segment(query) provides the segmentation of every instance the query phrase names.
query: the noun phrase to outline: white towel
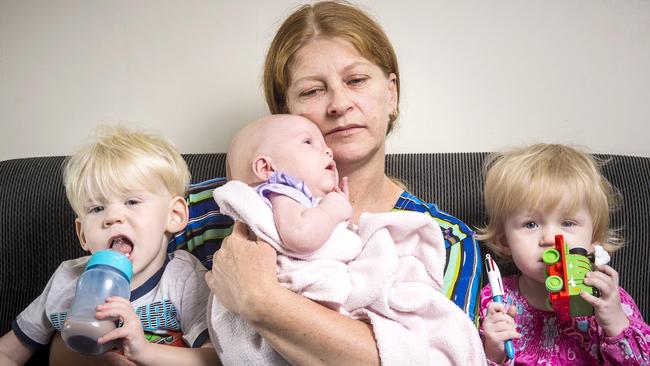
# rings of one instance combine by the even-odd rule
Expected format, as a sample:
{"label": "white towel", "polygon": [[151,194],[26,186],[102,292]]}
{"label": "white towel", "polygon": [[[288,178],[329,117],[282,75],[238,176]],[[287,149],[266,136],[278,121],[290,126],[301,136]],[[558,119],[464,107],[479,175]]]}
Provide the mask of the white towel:
{"label": "white towel", "polygon": [[[278,279],[283,286],[354,318],[368,321],[372,326],[383,365],[461,365],[486,364],[477,330],[463,311],[441,293],[445,260],[445,246],[440,229],[434,220],[426,214],[406,211],[361,215],[358,235],[345,228],[345,223],[340,224],[324,247],[311,255],[299,256],[283,247],[273,221],[273,213],[252,188],[238,181],[232,181],[214,190],[214,197],[222,212],[247,224],[258,237],[266,241],[278,251]],[[210,335],[223,365],[247,364],[254,365],[285,365],[285,361],[239,316],[226,310],[215,298],[209,306]]]}

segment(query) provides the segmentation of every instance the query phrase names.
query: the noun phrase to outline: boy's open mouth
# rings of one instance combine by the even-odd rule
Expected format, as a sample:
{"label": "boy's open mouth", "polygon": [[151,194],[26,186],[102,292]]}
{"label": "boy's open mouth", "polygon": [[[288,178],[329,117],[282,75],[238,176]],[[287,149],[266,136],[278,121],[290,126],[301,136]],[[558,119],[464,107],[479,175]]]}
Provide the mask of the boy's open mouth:
{"label": "boy's open mouth", "polygon": [[130,258],[131,253],[133,249],[133,244],[129,238],[124,236],[117,236],[110,239],[109,244],[110,249],[118,251],[123,254],[128,258]]}

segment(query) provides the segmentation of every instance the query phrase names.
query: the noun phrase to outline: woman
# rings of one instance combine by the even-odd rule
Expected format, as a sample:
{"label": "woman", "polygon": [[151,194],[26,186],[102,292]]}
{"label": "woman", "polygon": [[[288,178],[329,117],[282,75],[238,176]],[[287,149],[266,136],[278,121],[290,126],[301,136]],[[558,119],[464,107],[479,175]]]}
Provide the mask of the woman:
{"label": "woman", "polygon": [[[352,6],[334,2],[322,2],[303,6],[287,18],[278,31],[268,52],[264,75],[265,94],[271,112],[300,114],[314,121],[324,134],[327,144],[333,149],[340,175],[349,177],[350,197],[356,221],[362,212],[383,212],[397,209],[425,212],[434,217],[443,230],[448,248],[448,261],[443,292],[469,315],[470,319],[475,319],[481,271],[478,246],[473,239],[471,230],[461,221],[438,210],[435,205],[426,204],[402,189],[385,174],[385,140],[395,124],[399,110],[399,71],[393,48],[381,28],[363,12]],[[194,185],[190,199],[190,223],[184,234],[175,238],[175,247],[191,249],[199,258],[209,259],[215,248],[222,244],[214,256],[214,266],[205,278],[213,292],[225,307],[245,318],[270,345],[292,364],[380,364],[380,354],[370,325],[342,315],[279,286],[276,276],[275,252],[268,244],[249,240],[246,226],[236,224],[231,234],[221,243],[222,235],[230,231],[232,221],[217,214],[209,190],[223,183],[223,178]],[[79,356],[69,352],[58,336],[53,341],[50,361],[61,361]]]}
{"label": "woman", "polygon": [[[437,210],[436,205],[428,205],[406,192],[385,174],[385,142],[398,116],[399,88],[399,75],[396,57],[389,41],[379,26],[359,9],[342,3],[323,2],[303,6],[287,18],[278,31],[267,54],[264,76],[264,85],[267,102],[272,113],[289,113],[302,115],[314,121],[324,135],[328,145],[332,148],[340,175],[349,178],[350,198],[354,211],[353,221],[357,221],[362,212],[384,212],[396,209],[426,212],[437,220],[443,230],[449,251],[447,267],[459,269],[445,272],[445,293],[474,320],[480,277],[479,249],[469,228],[457,219]],[[225,307],[245,318],[272,347],[292,364],[380,364],[380,354],[370,325],[335,312],[281,287],[276,280],[275,251],[265,243],[252,241],[245,226],[236,224],[231,235],[226,237],[213,259],[214,265],[205,278],[214,294]]]}

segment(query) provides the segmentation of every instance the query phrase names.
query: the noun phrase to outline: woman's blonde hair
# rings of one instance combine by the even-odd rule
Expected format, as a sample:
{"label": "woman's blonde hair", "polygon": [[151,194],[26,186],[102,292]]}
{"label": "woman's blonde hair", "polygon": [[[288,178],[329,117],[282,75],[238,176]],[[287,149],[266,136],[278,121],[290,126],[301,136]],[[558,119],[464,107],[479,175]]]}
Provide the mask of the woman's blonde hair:
{"label": "woman's blonde hair", "polygon": [[352,43],[357,50],[362,56],[380,67],[387,77],[392,73],[396,75],[397,105],[396,109],[390,114],[387,134],[391,132],[399,113],[399,107],[400,82],[397,58],[393,48],[382,28],[364,12],[351,4],[341,1],[322,1],[311,5],[307,4],[300,7],[285,20],[278,30],[267,53],[264,70],[263,83],[267,103],[272,114],[289,113],[286,93],[291,79],[291,70],[294,61],[293,56],[298,50],[310,40],[317,36],[339,37]]}
{"label": "woman's blonde hair", "polygon": [[507,218],[523,208],[536,208],[542,210],[552,210],[568,195],[570,211],[586,207],[593,219],[594,228],[592,241],[600,243],[607,251],[612,252],[620,248],[622,242],[614,229],[609,228],[609,214],[619,203],[619,194],[603,176],[600,170],[600,164],[591,155],[577,148],[558,144],[536,144],[531,146],[516,149],[508,152],[492,154],[485,163],[485,175],[484,198],[486,210],[489,221],[486,227],[479,229],[478,239],[485,242],[488,248],[503,259],[510,259],[504,250],[505,246],[504,224]]}
{"label": "woman's blonde hair", "polygon": [[76,214],[80,217],[85,216],[84,205],[87,200],[106,198],[112,195],[124,193],[135,186],[141,186],[153,192],[168,192],[172,195],[184,197],[187,192],[190,179],[190,174],[185,161],[168,139],[156,134],[132,130],[122,126],[104,126],[99,128],[93,141],[82,147],[65,161],[63,176],[67,198]]}

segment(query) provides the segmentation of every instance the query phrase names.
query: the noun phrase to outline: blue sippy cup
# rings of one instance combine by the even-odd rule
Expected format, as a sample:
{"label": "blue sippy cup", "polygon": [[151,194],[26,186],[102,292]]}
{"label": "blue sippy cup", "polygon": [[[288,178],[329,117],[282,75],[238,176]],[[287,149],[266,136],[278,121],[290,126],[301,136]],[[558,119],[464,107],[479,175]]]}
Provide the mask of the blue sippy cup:
{"label": "blue sippy cup", "polygon": [[113,348],[112,341],[104,344],[98,344],[97,339],[116,328],[116,319],[106,319],[100,320],[95,317],[97,305],[105,303],[106,297],[117,296],[130,299],[130,283],[133,271],[131,263],[127,257],[118,251],[110,250],[102,250],[93,254],[89,260],[84,271],[77,282],[75,296],[70,310],[67,315],[62,331],[62,338],[69,348],[80,353],[90,355],[99,355]]}

